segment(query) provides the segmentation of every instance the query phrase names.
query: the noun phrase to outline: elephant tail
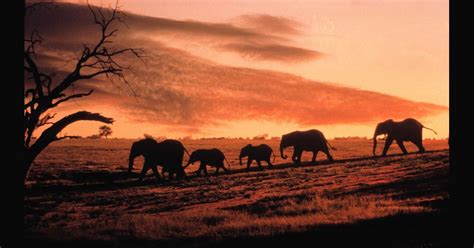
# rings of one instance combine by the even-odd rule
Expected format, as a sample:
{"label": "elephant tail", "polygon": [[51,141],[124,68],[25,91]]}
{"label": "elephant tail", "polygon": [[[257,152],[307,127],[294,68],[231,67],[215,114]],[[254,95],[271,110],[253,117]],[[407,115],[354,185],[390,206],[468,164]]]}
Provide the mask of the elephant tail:
{"label": "elephant tail", "polygon": [[424,128],[430,130],[436,134],[437,136],[437,132],[434,130],[425,126],[421,126]]}
{"label": "elephant tail", "polygon": [[227,160],[225,156],[224,157],[224,158],[227,163],[229,167],[229,171],[231,169],[231,165],[228,160]]}
{"label": "elephant tail", "polygon": [[191,163],[188,162],[183,168],[184,169],[186,169]]}
{"label": "elephant tail", "polygon": [[327,140],[326,138],[326,142],[331,149],[336,150],[337,150],[335,147],[331,146],[331,145]]}
{"label": "elephant tail", "polygon": [[187,155],[190,157],[190,154],[184,146],[183,147],[183,148]]}

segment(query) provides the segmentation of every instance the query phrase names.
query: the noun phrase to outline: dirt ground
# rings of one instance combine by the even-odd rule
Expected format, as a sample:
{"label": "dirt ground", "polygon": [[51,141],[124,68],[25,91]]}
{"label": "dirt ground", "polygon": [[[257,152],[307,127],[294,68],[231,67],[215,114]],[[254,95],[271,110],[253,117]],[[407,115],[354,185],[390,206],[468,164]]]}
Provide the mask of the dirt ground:
{"label": "dirt ground", "polygon": [[[142,182],[137,182],[138,170],[143,163],[137,160],[135,173],[131,176],[126,173],[124,166],[131,141],[122,141],[118,145],[109,141],[95,145],[68,141],[49,148],[39,159],[27,185],[24,209],[25,238],[37,242],[47,242],[53,246],[103,246],[190,247],[215,246],[240,247],[244,245],[261,243],[267,245],[306,242],[323,242],[342,246],[360,244],[388,247],[436,247],[444,245],[447,239],[443,234],[447,213],[449,166],[449,152],[446,141],[425,141],[428,152],[421,154],[400,155],[397,147],[393,146],[388,157],[372,159],[365,143],[357,145],[365,149],[351,150],[354,144],[342,141],[333,141],[332,145],[339,148],[334,153],[335,163],[328,163],[324,155],[318,156],[318,165],[305,162],[297,168],[287,160],[276,161],[273,169],[258,170],[254,165],[249,173],[235,163],[235,154],[246,141],[235,144],[220,144],[234,164],[231,173],[214,176],[211,168],[209,177],[194,177],[191,172],[198,166],[188,168],[189,179],[177,181],[156,181],[151,174]],[[190,152],[197,147],[206,147],[202,143],[194,144],[186,144]],[[417,150],[407,146],[410,152]]]}

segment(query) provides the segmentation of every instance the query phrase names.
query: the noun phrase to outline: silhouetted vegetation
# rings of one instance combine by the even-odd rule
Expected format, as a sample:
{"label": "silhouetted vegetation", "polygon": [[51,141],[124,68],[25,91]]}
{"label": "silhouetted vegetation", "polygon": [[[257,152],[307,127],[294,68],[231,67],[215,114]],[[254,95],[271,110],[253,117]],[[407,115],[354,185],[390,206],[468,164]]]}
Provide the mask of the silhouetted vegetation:
{"label": "silhouetted vegetation", "polygon": [[251,139],[256,140],[263,140],[267,139],[269,135],[267,134],[263,134],[255,136]]}
{"label": "silhouetted vegetation", "polygon": [[369,139],[365,136],[363,137],[357,136],[349,136],[345,137],[334,137],[334,140],[367,140]]}
{"label": "silhouetted vegetation", "polygon": [[[73,62],[74,68],[66,74],[64,78],[55,81],[54,75],[43,72],[38,64],[36,55],[43,40],[38,30],[32,31],[29,37],[25,37],[24,44],[25,49],[24,56],[25,85],[24,124],[24,151],[25,157],[23,167],[25,182],[33,160],[51,143],[69,136],[58,136],[61,131],[69,125],[78,121],[97,121],[110,124],[115,120],[97,113],[81,111],[68,115],[54,122],[55,114],[51,111],[68,101],[92,95],[93,91],[77,93],[69,91],[72,86],[100,76],[106,76],[109,80],[115,78],[128,85],[123,73],[126,68],[119,64],[115,57],[125,53],[129,53],[138,58],[143,58],[141,49],[129,48],[117,48],[112,46],[114,36],[118,30],[116,25],[120,20],[121,13],[116,6],[107,14],[99,8],[88,5],[94,24],[98,26],[100,34],[96,43],[91,45],[83,44],[83,48],[77,60]],[[30,11],[43,6],[49,8],[52,4],[33,3],[25,7],[25,14],[35,14]],[[34,131],[43,126],[48,126],[35,141],[31,142]]]}
{"label": "silhouetted vegetation", "polygon": [[104,126],[99,127],[99,136],[104,137],[107,139],[107,137],[111,135],[113,133],[111,128],[108,126],[104,125]]}

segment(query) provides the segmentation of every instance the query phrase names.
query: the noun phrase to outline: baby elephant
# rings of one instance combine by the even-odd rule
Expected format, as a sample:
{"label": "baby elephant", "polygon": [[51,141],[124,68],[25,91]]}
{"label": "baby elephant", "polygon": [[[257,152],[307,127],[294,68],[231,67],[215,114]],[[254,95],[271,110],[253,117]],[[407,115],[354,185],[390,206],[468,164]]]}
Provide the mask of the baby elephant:
{"label": "baby elephant", "polygon": [[273,153],[273,163],[275,159],[275,153],[274,155],[273,151],[269,145],[263,144],[257,146],[253,146],[249,144],[244,147],[241,150],[239,157],[240,165],[242,165],[242,158],[248,156],[247,165],[247,171],[248,171],[253,160],[256,160],[257,164],[262,170],[263,168],[261,165],[261,161],[266,161],[270,167],[274,167],[270,161],[271,154]]}
{"label": "baby elephant", "polygon": [[183,168],[187,167],[195,162],[200,161],[200,165],[198,170],[196,172],[197,175],[200,175],[202,170],[207,177],[209,172],[207,172],[206,165],[212,166],[217,168],[215,174],[217,177],[220,167],[227,173],[230,171],[224,167],[224,160],[226,161],[230,170],[230,164],[225,157],[222,151],[215,149],[200,149],[196,150],[191,153],[190,158],[187,164]]}

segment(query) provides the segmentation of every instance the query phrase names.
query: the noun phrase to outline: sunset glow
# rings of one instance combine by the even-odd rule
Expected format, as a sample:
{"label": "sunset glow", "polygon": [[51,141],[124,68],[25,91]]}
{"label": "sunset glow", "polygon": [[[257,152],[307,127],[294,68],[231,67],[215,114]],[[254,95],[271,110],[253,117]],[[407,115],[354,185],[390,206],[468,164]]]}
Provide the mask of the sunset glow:
{"label": "sunset glow", "polygon": [[[410,117],[417,118],[425,125],[436,130],[438,135],[425,131],[424,137],[444,138],[449,136],[448,1],[280,1],[276,2],[262,1],[181,1],[124,0],[120,2],[122,9],[128,13],[115,38],[117,44],[143,48],[147,53],[146,65],[137,59],[122,57],[122,62],[132,67],[125,75],[136,95],[125,85],[110,83],[104,77],[76,85],[75,91],[94,89],[94,94],[57,108],[56,119],[78,110],[97,112],[115,119],[112,137],[139,138],[145,133],[169,138],[186,137],[252,137],[258,135],[280,136],[285,132],[315,128],[324,132],[328,138],[347,136],[372,136],[376,124],[387,119],[401,120]],[[98,31],[83,1],[68,1],[73,3],[60,3],[54,11],[42,10],[27,17],[25,34],[37,28],[45,39],[39,50],[38,60],[45,71],[55,72],[58,80],[72,67],[67,60],[78,56],[82,42],[91,43],[97,38]],[[78,122],[63,131],[69,135],[87,136],[96,133],[102,123]],[[108,6],[116,1],[88,1],[95,5]]]}

